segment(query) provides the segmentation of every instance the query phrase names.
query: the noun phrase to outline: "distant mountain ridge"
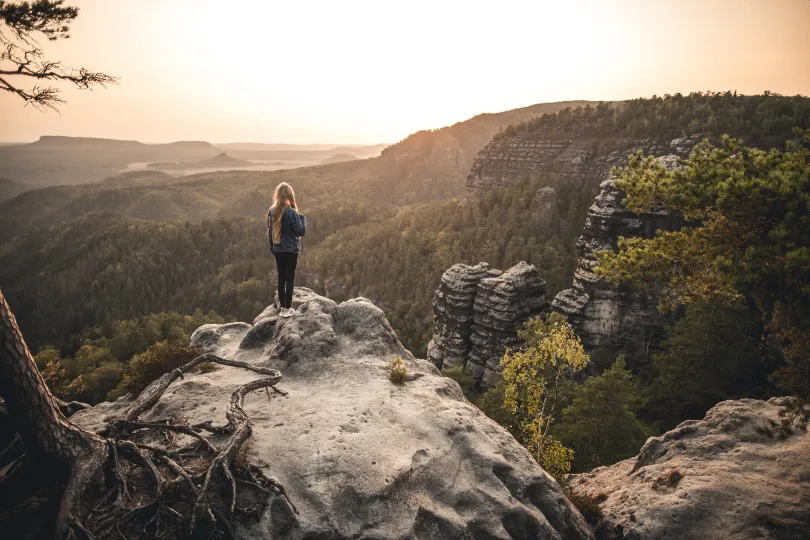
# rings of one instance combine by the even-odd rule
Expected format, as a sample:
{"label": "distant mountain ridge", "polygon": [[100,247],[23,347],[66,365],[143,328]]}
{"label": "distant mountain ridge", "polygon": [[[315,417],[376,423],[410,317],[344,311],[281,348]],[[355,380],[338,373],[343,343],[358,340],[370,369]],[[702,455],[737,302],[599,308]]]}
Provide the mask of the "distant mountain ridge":
{"label": "distant mountain ridge", "polygon": [[167,170],[174,169],[178,169],[183,170],[188,169],[225,168],[241,168],[251,166],[251,162],[234,158],[223,152],[216,156],[208,159],[192,161],[168,162],[157,162],[149,163],[147,167],[153,169],[163,169]]}
{"label": "distant mountain ridge", "polygon": [[[225,151],[236,160],[263,160],[294,161],[293,166],[313,165],[338,153],[351,152],[363,158],[377,156],[386,145],[357,146],[335,145],[266,145],[259,143],[241,143],[216,146],[206,141],[179,141],[168,143],[145,143],[133,140],[45,135],[35,142],[0,146],[0,176],[29,184],[32,188],[71,184],[85,184],[99,181],[119,173],[131,164],[136,163],[202,161],[212,159]],[[214,163],[195,168],[211,168],[219,166]],[[222,167],[235,167],[248,166],[230,164]],[[10,195],[0,194],[0,200]]]}
{"label": "distant mountain ridge", "polygon": [[0,175],[38,187],[57,185],[90,183],[114,175],[130,163],[137,162],[197,160],[213,157],[222,151],[206,142],[196,141],[183,141],[165,144],[147,144],[135,141],[79,137],[43,136],[36,142],[12,146],[0,147]]}
{"label": "distant mountain ridge", "polygon": [[162,147],[172,147],[176,148],[181,147],[191,148],[198,147],[208,149],[214,147],[210,143],[203,141],[176,141],[169,143],[145,143],[134,140],[101,138],[97,137],[79,137],[65,136],[43,135],[37,141],[27,144],[32,145],[51,145],[66,146],[71,145],[84,147],[89,145],[110,146],[117,146],[134,145],[140,147],[149,147],[153,148]]}
{"label": "distant mountain ridge", "polygon": [[[336,147],[327,151],[299,151],[321,155],[311,166],[277,171],[241,171],[204,173],[161,182],[150,176],[150,182],[115,181],[120,169],[98,167],[91,171],[98,181],[106,179],[101,185],[59,186],[27,193],[0,203],[0,210],[5,226],[0,233],[0,243],[31,227],[55,225],[90,212],[106,212],[137,218],[170,221],[190,220],[194,222],[217,217],[261,215],[275,185],[281,181],[292,182],[302,203],[310,207],[332,200],[361,200],[381,204],[402,205],[448,199],[466,194],[465,180],[477,152],[496,134],[509,124],[523,122],[545,113],[552,114],[567,107],[583,105],[588,102],[572,101],[536,105],[501,113],[486,113],[441,129],[420,131],[385,149],[379,157],[314,166],[318,161],[330,158],[336,153],[350,153],[362,158],[353,147]],[[243,155],[266,156],[292,153],[280,150],[229,150],[228,155],[238,159],[248,159]],[[69,175],[53,183],[62,184],[77,176],[76,170],[87,171],[92,168],[79,163],[67,172],[64,167],[56,170]],[[116,141],[109,146],[127,145],[140,151],[151,146],[133,141]],[[22,146],[33,156],[36,149],[58,141],[54,139]],[[8,148],[0,148],[0,177],[8,166]],[[182,159],[199,160],[212,158],[223,151],[209,144],[210,155]],[[182,161],[172,158],[141,161]],[[87,139],[89,145],[105,140]],[[21,176],[7,173],[13,179]],[[80,156],[73,156],[74,163]]]}
{"label": "distant mountain ridge", "polygon": [[391,144],[385,143],[370,145],[322,144],[300,144],[278,143],[214,143],[214,146],[230,152],[301,152],[336,153],[347,152],[356,153],[360,155],[371,154],[377,155],[385,148]]}

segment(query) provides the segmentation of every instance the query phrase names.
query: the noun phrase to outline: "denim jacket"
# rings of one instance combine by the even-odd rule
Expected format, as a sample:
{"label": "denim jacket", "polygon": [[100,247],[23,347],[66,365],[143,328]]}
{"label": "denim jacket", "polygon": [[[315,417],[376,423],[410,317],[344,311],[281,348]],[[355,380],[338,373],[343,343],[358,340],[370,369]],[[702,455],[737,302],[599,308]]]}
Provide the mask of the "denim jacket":
{"label": "denim jacket", "polygon": [[288,205],[283,212],[282,221],[281,239],[279,243],[273,243],[272,226],[273,221],[272,208],[268,210],[267,216],[268,230],[268,238],[272,252],[285,252],[298,253],[301,248],[300,238],[304,236],[306,232],[306,219],[304,215],[299,213]]}

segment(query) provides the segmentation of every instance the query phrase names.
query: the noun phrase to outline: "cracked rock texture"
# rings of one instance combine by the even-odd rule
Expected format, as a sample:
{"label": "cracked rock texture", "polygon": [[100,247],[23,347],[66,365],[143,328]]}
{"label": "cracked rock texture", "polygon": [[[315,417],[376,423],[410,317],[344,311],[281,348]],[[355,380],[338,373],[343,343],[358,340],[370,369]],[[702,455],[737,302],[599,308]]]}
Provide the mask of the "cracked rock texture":
{"label": "cracked rock texture", "polygon": [[517,333],[528,319],[547,312],[546,284],[534,266],[522,261],[505,271],[490,269],[486,262],[473,266],[457,264],[446,271],[434,298],[434,335],[428,347],[428,358],[439,368],[465,365],[465,371],[483,382],[484,387],[493,384],[500,369],[500,360],[507,348],[514,347],[520,343]]}
{"label": "cracked rock texture", "polygon": [[[456,382],[441,376],[431,362],[415,359],[400,343],[380,308],[360,297],[338,304],[307,289],[296,288],[294,302],[297,312],[290,318],[278,318],[275,307],[269,307],[252,322],[202,326],[192,335],[192,343],[223,357],[279,369],[285,378],[277,386],[289,395],[253,393],[246,397],[245,409],[255,424],[245,458],[284,485],[301,514],[295,515],[280,497],[275,497],[257,521],[236,524],[237,537],[245,539],[581,539],[592,538],[588,526],[554,481],[510,435],[466,400]],[[209,373],[192,373],[172,385],[144,419],[183,417],[193,424],[207,420],[222,423],[231,392],[260,375],[236,368],[225,367]],[[72,419],[87,427],[101,427],[104,417],[127,406],[126,398],[77,413]],[[400,387],[390,382],[387,367],[396,356],[406,363],[410,379]]]}
{"label": "cracked rock texture", "polygon": [[648,439],[637,457],[571,477],[570,484],[575,494],[593,496],[599,503],[604,516],[597,529],[597,539],[620,539],[737,540],[760,539],[799,540],[810,538],[810,433],[795,427],[789,435],[779,430],[788,398],[773,398],[767,401],[748,399],[725,401],[714,406],[702,420],[689,420],[661,436]]}

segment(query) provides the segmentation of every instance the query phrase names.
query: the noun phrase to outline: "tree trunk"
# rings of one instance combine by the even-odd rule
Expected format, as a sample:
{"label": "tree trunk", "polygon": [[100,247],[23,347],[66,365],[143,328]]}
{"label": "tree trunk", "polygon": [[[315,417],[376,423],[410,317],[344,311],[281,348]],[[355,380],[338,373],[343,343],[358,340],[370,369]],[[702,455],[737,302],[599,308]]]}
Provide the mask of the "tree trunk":
{"label": "tree trunk", "polygon": [[70,465],[91,439],[101,444],[101,438],[68,422],[59,409],[54,398],[41,375],[24,341],[14,316],[0,290],[0,396],[4,399],[7,409],[25,447],[27,455],[32,458],[45,459],[54,464]]}
{"label": "tree trunk", "polygon": [[41,469],[41,476],[52,483],[66,480],[61,504],[58,513],[55,533],[61,537],[65,526],[75,519],[81,519],[90,489],[97,487],[103,480],[103,465],[107,455],[106,444],[100,437],[68,422],[57,406],[57,402],[46,385],[24,341],[14,316],[0,290],[0,395],[3,399],[9,415],[24,447],[27,465],[35,470]]}
{"label": "tree trunk", "polygon": [[[243,409],[245,395],[260,388],[274,388],[281,378],[279,371],[205,354],[166,374],[139,396],[124,418],[112,419],[102,432],[106,439],[71,423],[61,411],[82,408],[82,404],[61,402],[50,393],[24,341],[14,316],[0,290],[0,402],[7,411],[5,417],[17,434],[7,449],[0,448],[0,530],[15,537],[42,537],[43,530],[52,530],[55,538],[95,537],[85,526],[90,522],[108,532],[138,513],[148,510],[157,512],[144,526],[154,522],[156,529],[161,529],[161,511],[182,520],[181,514],[168,506],[163,488],[167,484],[155,461],[165,465],[187,484],[192,494],[188,535],[194,531],[198,514],[213,522],[213,531],[218,527],[230,530],[226,517],[207,500],[211,497],[221,498],[213,487],[215,474],[222,474],[231,486],[230,515],[236,510],[237,482],[235,474],[265,495],[274,492],[284,497],[296,513],[282,486],[246,466],[241,472],[234,468],[234,458],[252,433],[252,424]],[[210,421],[196,426],[138,422],[138,415],[154,406],[172,382],[204,361],[247,369],[267,377],[240,386],[233,394],[226,414],[228,425],[214,428]],[[190,471],[171,459],[172,454],[163,449],[121,438],[141,429],[170,430],[196,437],[214,454],[201,486],[197,487]],[[119,464],[119,455],[151,476],[155,484],[155,493],[150,503],[133,508],[125,476]],[[201,430],[231,434],[225,448],[219,451],[199,434]],[[172,493],[175,502],[189,501],[186,494]],[[118,493],[116,499],[108,504],[108,496]],[[45,514],[52,515],[56,512],[55,524]],[[102,510],[96,503],[100,498],[104,504]],[[107,489],[113,482],[113,476],[117,488]],[[106,515],[99,523],[99,513]]]}

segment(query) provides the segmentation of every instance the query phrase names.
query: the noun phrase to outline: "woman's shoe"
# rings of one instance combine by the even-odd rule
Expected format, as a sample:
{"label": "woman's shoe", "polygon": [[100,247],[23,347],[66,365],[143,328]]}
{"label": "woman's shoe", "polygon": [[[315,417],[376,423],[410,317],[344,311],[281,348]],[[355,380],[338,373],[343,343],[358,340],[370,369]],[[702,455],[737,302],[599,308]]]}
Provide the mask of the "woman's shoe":
{"label": "woman's shoe", "polygon": [[292,314],[292,309],[282,308],[280,316],[283,318],[289,318]]}

